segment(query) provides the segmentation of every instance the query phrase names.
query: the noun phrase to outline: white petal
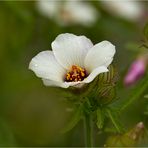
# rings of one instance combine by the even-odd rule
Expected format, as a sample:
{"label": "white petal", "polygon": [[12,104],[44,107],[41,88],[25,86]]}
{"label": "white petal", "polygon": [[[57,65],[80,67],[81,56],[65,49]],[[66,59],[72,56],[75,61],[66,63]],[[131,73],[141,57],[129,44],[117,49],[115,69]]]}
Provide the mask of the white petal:
{"label": "white petal", "polygon": [[44,84],[44,85],[49,86],[61,87],[62,88],[67,88],[71,86],[75,87],[79,87],[78,88],[83,86],[85,84],[81,81],[77,82],[60,82],[54,81],[47,79],[42,79]]}
{"label": "white petal", "polygon": [[83,67],[84,67],[84,59],[88,51],[93,45],[91,41],[87,38],[84,36],[77,36],[73,34],[67,33],[66,33],[58,36],[52,43],[52,48],[55,56],[57,60],[61,65],[67,69],[68,69],[73,65],[77,65]]}
{"label": "white petal", "polygon": [[102,41],[91,48],[86,56],[85,61],[85,68],[89,71],[87,72],[91,72],[94,69],[100,66],[104,66],[108,67],[111,62],[112,62],[114,54],[115,54],[115,46],[108,41]]}
{"label": "white petal", "polygon": [[60,82],[54,81],[47,79],[42,79],[44,84],[44,85],[49,86],[53,86],[57,87],[68,88],[69,86],[69,84],[64,82]]}
{"label": "white petal", "polygon": [[95,77],[101,73],[108,72],[108,71],[107,67],[103,66],[101,66],[99,67],[94,69],[89,75],[89,76],[82,81],[84,83],[89,83],[94,80]]}
{"label": "white petal", "polygon": [[79,82],[65,82],[65,84],[71,86],[79,88],[80,87],[84,85],[85,84],[81,81],[77,81]]}
{"label": "white petal", "polygon": [[37,76],[42,78],[58,81],[62,82],[63,80],[64,75],[66,71],[56,60],[52,51],[44,51],[42,52],[41,52],[32,59],[29,65],[29,69],[33,70]]}

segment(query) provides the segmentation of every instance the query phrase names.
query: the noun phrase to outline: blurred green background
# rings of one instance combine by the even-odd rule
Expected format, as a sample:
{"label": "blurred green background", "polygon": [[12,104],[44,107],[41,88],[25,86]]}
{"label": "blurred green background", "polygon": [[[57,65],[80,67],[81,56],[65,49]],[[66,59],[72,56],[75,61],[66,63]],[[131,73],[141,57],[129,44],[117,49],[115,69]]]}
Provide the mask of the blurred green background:
{"label": "blurred green background", "polygon": [[[61,94],[61,90],[56,88],[45,87],[40,79],[35,76],[33,72],[28,69],[29,63],[34,56],[41,51],[46,50],[51,50],[51,43],[57,35],[67,32],[73,33],[77,35],[84,35],[91,39],[94,44],[104,40],[110,40],[116,47],[117,53],[115,57],[114,64],[118,71],[119,75],[119,81],[117,84],[117,93],[118,97],[121,101],[129,96],[135,86],[127,90],[123,85],[123,78],[131,61],[133,61],[137,55],[138,51],[137,44],[140,45],[139,43],[143,36],[142,30],[147,20],[147,13],[139,20],[135,22],[119,17],[112,15],[107,11],[103,7],[99,1],[86,1],[91,5],[100,13],[100,16],[93,25],[88,27],[80,24],[73,24],[66,26],[61,26],[53,19],[42,15],[38,9],[36,1],[0,1],[0,63],[1,67],[0,74],[0,146],[70,146],[84,146],[83,129],[83,123],[81,123],[71,131],[65,134],[60,132],[71,117],[71,104],[66,102]],[[144,120],[147,124],[147,117],[144,116],[143,111],[146,104],[142,96],[140,101],[132,106],[122,114],[122,119],[127,128],[134,126],[139,121]],[[96,128],[96,145],[103,146],[108,134],[99,134]],[[142,2],[148,9],[148,2]],[[143,145],[148,144],[147,140]]]}

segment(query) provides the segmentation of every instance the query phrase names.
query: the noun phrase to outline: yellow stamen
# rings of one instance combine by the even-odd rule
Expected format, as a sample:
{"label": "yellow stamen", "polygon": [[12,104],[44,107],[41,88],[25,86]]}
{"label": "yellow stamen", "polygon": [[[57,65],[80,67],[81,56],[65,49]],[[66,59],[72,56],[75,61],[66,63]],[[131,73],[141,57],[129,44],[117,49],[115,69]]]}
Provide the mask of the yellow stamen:
{"label": "yellow stamen", "polygon": [[65,81],[68,82],[75,82],[84,80],[88,75],[87,74],[86,70],[76,65],[72,65],[71,69],[68,71],[65,77]]}

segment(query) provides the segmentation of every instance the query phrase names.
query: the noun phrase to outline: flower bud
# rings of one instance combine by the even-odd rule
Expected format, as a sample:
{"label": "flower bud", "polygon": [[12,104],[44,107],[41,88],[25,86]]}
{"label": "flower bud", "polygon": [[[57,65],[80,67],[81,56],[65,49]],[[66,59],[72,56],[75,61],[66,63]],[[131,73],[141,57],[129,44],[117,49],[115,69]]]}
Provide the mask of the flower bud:
{"label": "flower bud", "polygon": [[104,73],[99,75],[98,88],[99,88],[97,94],[98,92],[98,97],[99,99],[98,98],[99,103],[103,104],[107,104],[111,102],[115,99],[115,84],[117,80],[118,76],[117,77],[117,73],[116,71],[112,65],[111,65],[108,67],[109,71],[110,72]]}
{"label": "flower bud", "polygon": [[111,147],[126,147],[124,146],[128,147],[126,146],[130,147],[128,146],[134,146],[140,142],[143,137],[144,133],[144,126],[143,122],[139,122],[137,125],[126,133],[122,134],[123,135],[119,134],[115,135],[108,138],[106,143],[105,146],[109,147],[113,146]]}

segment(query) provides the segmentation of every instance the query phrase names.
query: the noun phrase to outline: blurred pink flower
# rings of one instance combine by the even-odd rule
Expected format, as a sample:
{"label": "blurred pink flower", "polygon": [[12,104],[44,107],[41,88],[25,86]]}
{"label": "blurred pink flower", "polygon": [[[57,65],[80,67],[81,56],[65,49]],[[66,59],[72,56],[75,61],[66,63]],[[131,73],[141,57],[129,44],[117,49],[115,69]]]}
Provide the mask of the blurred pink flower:
{"label": "blurred pink flower", "polygon": [[135,84],[144,74],[146,69],[146,64],[145,59],[140,58],[140,59],[135,60],[131,65],[128,71],[128,72],[125,77],[124,82],[125,85],[128,86]]}

